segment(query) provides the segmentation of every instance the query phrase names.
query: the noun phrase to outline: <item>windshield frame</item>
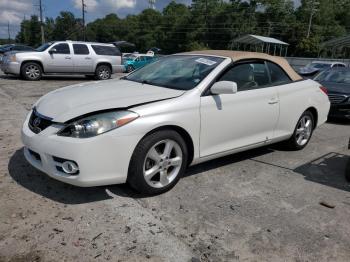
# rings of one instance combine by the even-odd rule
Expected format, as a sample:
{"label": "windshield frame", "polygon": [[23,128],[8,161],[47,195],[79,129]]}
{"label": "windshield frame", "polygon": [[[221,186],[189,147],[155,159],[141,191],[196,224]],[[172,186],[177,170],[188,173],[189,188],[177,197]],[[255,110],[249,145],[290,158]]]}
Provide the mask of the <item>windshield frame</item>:
{"label": "windshield frame", "polygon": [[39,52],[43,52],[45,51],[55,43],[53,42],[48,42],[46,43],[45,43],[34,49],[35,51]]}
{"label": "windshield frame", "polygon": [[[119,79],[145,84],[153,85],[155,86],[167,88],[182,91],[189,91],[194,89],[207,78],[210,74],[212,72],[221,64],[225,61],[226,57],[197,54],[174,54],[172,55],[164,56],[160,59],[159,59],[133,71],[133,72]],[[132,76],[141,70],[143,70],[147,67],[154,65],[163,61],[170,57],[191,57],[199,59],[202,58],[208,59],[213,58],[215,59],[215,66],[214,66],[206,73],[204,77],[194,84],[194,86],[187,88],[182,88],[171,85],[156,83],[151,82],[146,79],[141,80],[131,79],[128,77]]]}

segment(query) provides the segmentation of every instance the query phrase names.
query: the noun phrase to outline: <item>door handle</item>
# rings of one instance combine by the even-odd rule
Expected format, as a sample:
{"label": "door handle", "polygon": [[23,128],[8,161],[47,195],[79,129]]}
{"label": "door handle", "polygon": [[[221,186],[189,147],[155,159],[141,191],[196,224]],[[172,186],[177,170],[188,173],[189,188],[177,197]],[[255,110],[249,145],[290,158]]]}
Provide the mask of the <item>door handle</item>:
{"label": "door handle", "polygon": [[271,105],[274,104],[276,104],[280,101],[276,98],[271,98],[273,99],[270,99],[268,103]]}
{"label": "door handle", "polygon": [[64,58],[70,60],[72,58],[70,57],[69,58],[68,56]]}
{"label": "door handle", "polygon": [[91,58],[89,57],[85,57],[85,60],[91,60]]}

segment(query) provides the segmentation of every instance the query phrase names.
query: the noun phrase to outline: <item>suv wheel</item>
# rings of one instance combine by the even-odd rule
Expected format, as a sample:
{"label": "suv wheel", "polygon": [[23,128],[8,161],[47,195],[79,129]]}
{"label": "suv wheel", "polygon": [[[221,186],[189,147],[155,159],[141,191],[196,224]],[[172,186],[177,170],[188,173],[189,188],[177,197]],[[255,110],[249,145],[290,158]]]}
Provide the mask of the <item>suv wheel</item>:
{"label": "suv wheel", "polygon": [[142,139],[137,146],[130,161],[128,176],[128,183],[137,191],[144,194],[150,195],[162,193],[171,189],[178,181],[185,171],[187,164],[187,159],[188,155],[186,145],[183,139],[177,132],[170,130],[163,130],[151,134]]}
{"label": "suv wheel", "polygon": [[110,67],[106,65],[99,65],[96,70],[95,75],[96,79],[99,80],[106,80],[111,78],[111,72],[112,74]]}
{"label": "suv wheel", "polygon": [[21,75],[25,80],[34,81],[40,80],[42,76],[42,70],[41,66],[37,63],[31,62],[24,64],[21,69]]}

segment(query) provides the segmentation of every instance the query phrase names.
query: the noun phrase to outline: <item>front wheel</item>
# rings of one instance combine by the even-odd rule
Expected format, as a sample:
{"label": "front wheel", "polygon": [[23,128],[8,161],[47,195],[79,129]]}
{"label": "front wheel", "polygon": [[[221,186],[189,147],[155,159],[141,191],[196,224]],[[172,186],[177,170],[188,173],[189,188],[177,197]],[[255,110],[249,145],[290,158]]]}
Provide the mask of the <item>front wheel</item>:
{"label": "front wheel", "polygon": [[107,80],[111,78],[111,76],[112,72],[110,67],[106,65],[100,65],[96,68],[95,77],[98,80]]}
{"label": "front wheel", "polygon": [[130,72],[134,71],[134,67],[130,65],[128,65],[127,68],[127,73],[132,73]]}
{"label": "front wheel", "polygon": [[287,147],[292,150],[300,150],[304,148],[309,142],[312,136],[314,128],[314,119],[313,114],[309,111],[305,111],[299,119],[292,136],[286,143]]}
{"label": "front wheel", "polygon": [[157,194],[165,192],[171,189],[178,181],[185,171],[187,164],[187,159],[188,155],[186,145],[183,139],[177,132],[170,130],[162,130],[144,137],[137,146],[130,162],[128,178],[128,182],[132,188],[141,193],[149,195]]}
{"label": "front wheel", "polygon": [[33,81],[37,81],[41,79],[42,75],[42,70],[41,66],[37,63],[31,62],[24,64],[21,69],[21,76],[26,80]]}

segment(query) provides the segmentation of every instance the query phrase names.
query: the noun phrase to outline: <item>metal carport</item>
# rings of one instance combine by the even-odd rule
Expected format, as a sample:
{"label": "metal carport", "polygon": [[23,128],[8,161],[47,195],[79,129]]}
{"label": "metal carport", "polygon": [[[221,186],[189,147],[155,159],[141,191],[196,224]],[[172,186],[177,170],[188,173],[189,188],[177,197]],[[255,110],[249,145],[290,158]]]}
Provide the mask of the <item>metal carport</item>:
{"label": "metal carport", "polygon": [[254,35],[246,35],[244,36],[243,36],[233,40],[231,46],[231,51],[234,48],[238,50],[249,51],[254,51],[258,52],[259,51],[270,54],[276,55],[276,54],[287,56],[288,48],[289,44],[280,40],[274,38],[262,36]]}

